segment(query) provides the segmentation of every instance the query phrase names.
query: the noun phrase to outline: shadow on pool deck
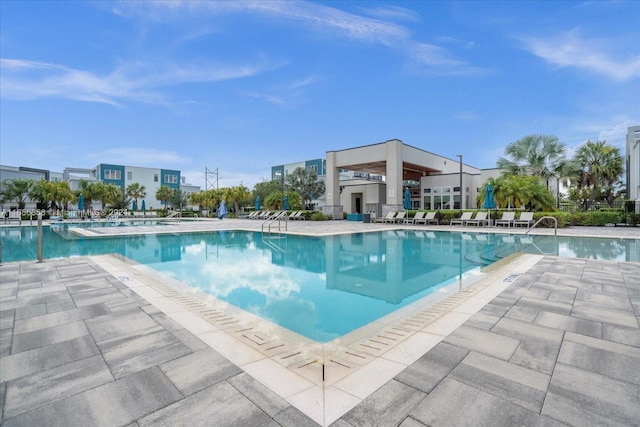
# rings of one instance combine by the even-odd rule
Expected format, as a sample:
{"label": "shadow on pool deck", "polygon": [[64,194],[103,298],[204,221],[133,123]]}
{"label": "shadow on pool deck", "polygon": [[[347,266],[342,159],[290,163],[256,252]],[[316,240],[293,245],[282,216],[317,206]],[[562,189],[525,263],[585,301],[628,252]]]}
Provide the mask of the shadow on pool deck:
{"label": "shadow on pool deck", "polygon": [[[318,425],[301,411],[247,374],[167,315],[88,258],[72,258],[43,262],[11,263],[0,265],[0,400],[3,426],[136,425],[295,426]],[[544,257],[477,313],[419,359],[348,412],[324,420],[337,426],[503,425],[640,425],[640,263]]]}

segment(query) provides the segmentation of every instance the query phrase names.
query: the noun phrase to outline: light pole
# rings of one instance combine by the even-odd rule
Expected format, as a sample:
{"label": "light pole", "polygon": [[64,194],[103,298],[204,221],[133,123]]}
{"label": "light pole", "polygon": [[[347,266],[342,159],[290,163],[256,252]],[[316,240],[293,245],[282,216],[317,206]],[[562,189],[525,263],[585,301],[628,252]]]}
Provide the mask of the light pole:
{"label": "light pole", "polygon": [[462,155],[458,154],[457,157],[459,157],[460,161],[460,209],[461,213],[463,209],[463,197],[464,193],[463,188],[463,170]]}

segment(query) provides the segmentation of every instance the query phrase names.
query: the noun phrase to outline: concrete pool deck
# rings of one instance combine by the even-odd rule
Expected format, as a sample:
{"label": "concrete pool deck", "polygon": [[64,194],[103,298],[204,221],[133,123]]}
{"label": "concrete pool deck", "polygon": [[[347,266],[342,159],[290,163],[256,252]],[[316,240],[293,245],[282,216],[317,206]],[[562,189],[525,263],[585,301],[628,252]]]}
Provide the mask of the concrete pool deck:
{"label": "concrete pool deck", "polygon": [[[430,322],[393,351],[382,353],[352,383],[320,390],[302,380],[283,380],[287,374],[258,351],[238,354],[235,339],[195,314],[181,295],[159,295],[145,283],[147,277],[109,257],[83,257],[36,262],[7,263],[0,266],[0,399],[3,425],[318,425],[355,426],[384,425],[418,426],[423,425],[635,425],[640,424],[640,263],[560,258],[552,256],[525,256],[504,267],[483,291],[490,290],[496,295],[469,299],[448,310],[449,317]],[[289,224],[289,231],[316,235],[390,228],[388,224],[301,221]],[[247,220],[217,220],[171,226],[179,231],[213,229],[260,229],[260,222]],[[640,228],[603,227],[559,230],[559,234],[640,238]],[[521,233],[525,230],[480,229],[421,226],[432,229]],[[118,227],[99,234],[126,234],[128,227]],[[512,270],[521,275],[509,283],[501,279]],[[154,225],[147,231],[138,226],[130,232],[158,232]]]}

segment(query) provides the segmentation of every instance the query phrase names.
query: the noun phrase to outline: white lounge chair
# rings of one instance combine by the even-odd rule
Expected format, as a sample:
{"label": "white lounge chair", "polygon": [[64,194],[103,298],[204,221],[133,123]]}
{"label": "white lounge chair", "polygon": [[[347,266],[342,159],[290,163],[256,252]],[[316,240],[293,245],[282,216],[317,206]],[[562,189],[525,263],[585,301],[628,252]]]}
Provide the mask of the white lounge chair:
{"label": "white lounge chair", "polygon": [[534,222],[533,216],[533,212],[522,212],[517,220],[514,220],[514,226],[524,226],[528,227],[532,225]]}
{"label": "white lounge chair", "polygon": [[452,219],[450,222],[450,226],[454,225],[455,224],[459,224],[463,226],[467,224],[465,223],[472,218],[473,212],[463,212],[461,216],[462,217],[460,217],[456,219]]}
{"label": "white lounge chair", "polygon": [[497,220],[496,220],[495,226],[505,225],[510,228],[513,224],[515,219],[515,212],[511,211],[512,212],[504,212],[501,218]]}
{"label": "white lounge chair", "polygon": [[[389,222],[398,223],[403,223],[401,222],[405,219],[407,212],[405,211],[399,211],[395,217],[394,216],[393,221],[389,221]],[[385,222],[387,222],[386,220]]]}
{"label": "white lounge chair", "polygon": [[405,218],[403,222],[403,223],[408,224],[416,224],[423,220],[424,218],[425,212],[419,211],[420,212],[416,212],[415,216],[412,218]]}
{"label": "white lounge chair", "polygon": [[393,220],[396,214],[396,212],[390,212],[384,217],[378,218],[377,217],[375,222],[381,223],[383,222],[387,222],[387,220]]}
{"label": "white lounge chair", "polygon": [[474,225],[478,226],[483,225],[488,226],[490,222],[490,221],[487,217],[488,213],[483,211],[477,213],[475,217],[466,221],[466,225]]}

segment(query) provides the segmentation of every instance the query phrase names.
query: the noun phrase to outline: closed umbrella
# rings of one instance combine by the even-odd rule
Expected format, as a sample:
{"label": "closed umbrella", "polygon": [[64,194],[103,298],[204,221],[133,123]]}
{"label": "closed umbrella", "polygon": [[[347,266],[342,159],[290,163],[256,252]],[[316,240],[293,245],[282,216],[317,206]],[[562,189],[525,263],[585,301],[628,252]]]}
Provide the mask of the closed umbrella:
{"label": "closed umbrella", "polygon": [[83,194],[80,194],[78,200],[78,209],[79,211],[83,211],[85,208],[85,200]]}
{"label": "closed umbrella", "polygon": [[260,196],[257,196],[255,202],[255,210],[258,211],[260,210],[261,200],[260,201]]}
{"label": "closed umbrella", "polygon": [[285,210],[289,210],[291,209],[290,206],[288,195],[286,195],[284,196],[283,209]]}
{"label": "closed umbrella", "polygon": [[483,203],[483,208],[486,209],[494,209],[495,207],[495,203],[493,195],[493,188],[491,184],[489,183],[486,188],[485,191],[485,195]]}
{"label": "closed umbrella", "polygon": [[228,213],[228,210],[227,210],[225,201],[223,199],[218,210],[218,217],[221,221]]}
{"label": "closed umbrella", "polygon": [[407,186],[405,190],[404,201],[403,206],[405,210],[410,210],[412,206],[411,203],[411,193],[408,187]]}
{"label": "closed umbrella", "polygon": [[[492,186],[489,182],[485,190],[485,195],[482,207],[489,210],[494,209],[496,207],[493,195],[493,188]],[[492,223],[492,221],[490,213],[489,214],[489,222]]]}
{"label": "closed umbrella", "polygon": [[146,210],[146,206],[144,198],[141,203],[141,209],[144,213]]}
{"label": "closed umbrella", "polygon": [[137,211],[137,202],[134,200],[132,204],[132,209],[134,212]]}

